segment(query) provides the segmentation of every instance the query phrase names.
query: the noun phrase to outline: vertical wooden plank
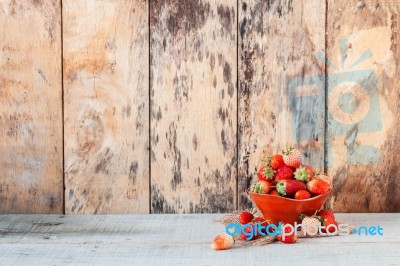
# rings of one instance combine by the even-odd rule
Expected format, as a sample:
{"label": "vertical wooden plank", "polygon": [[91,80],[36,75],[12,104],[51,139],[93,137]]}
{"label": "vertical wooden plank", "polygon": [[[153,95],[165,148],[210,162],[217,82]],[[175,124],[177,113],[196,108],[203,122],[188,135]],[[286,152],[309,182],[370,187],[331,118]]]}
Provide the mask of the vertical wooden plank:
{"label": "vertical wooden plank", "polygon": [[151,159],[151,211],[155,213],[168,212],[227,212],[236,208],[237,144],[237,85],[237,71],[236,0],[226,1],[190,1],[163,1],[155,0],[150,2],[151,42]]}
{"label": "vertical wooden plank", "polygon": [[27,1],[23,3],[16,1],[0,1],[0,8],[0,167],[1,171],[0,186],[0,213],[59,213],[63,212],[62,139],[62,106],[61,41],[61,18],[60,1]]}
{"label": "vertical wooden plank", "polygon": [[310,1],[276,1],[242,0],[239,3],[239,109],[239,166],[238,189],[239,209],[250,206],[250,201],[247,195],[247,191],[254,180],[256,170],[262,157],[281,150],[287,143],[294,144],[304,152],[305,163],[315,167],[323,168],[324,156],[324,73],[325,69],[324,64],[318,62],[316,58],[317,53],[325,53],[325,5],[316,0]]}
{"label": "vertical wooden plank", "polygon": [[398,81],[400,75],[399,20],[400,7],[398,2],[388,1],[338,1],[328,0],[327,35],[328,36],[327,55],[332,64],[328,69],[328,99],[329,113],[327,138],[329,173],[334,179],[335,189],[331,204],[335,211],[346,212],[400,212],[400,183],[398,177],[400,155],[398,151],[400,147],[400,142],[399,138],[400,104]]}
{"label": "vertical wooden plank", "polygon": [[149,102],[148,84],[149,78],[148,51],[148,1],[100,0],[80,1],[64,0],[63,6],[64,74],[65,138],[65,185],[66,213],[149,213],[149,190],[148,135],[149,127],[148,114]]}

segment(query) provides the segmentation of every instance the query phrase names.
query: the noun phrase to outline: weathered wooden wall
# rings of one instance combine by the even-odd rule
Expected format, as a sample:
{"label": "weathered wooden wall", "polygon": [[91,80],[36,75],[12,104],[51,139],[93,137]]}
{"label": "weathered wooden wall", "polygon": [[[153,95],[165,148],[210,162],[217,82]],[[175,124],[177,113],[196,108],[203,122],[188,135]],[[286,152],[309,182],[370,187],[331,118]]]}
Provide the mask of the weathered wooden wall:
{"label": "weathered wooden wall", "polygon": [[[337,68],[330,67],[328,73],[350,73],[350,77],[356,80],[356,84],[363,84],[365,88],[377,86],[376,101],[371,100],[365,107],[360,104],[352,114],[347,128],[340,128],[334,123],[328,125],[327,132],[332,144],[332,162],[328,172],[334,179],[335,190],[331,201],[331,205],[335,211],[358,212],[400,212],[400,181],[398,177],[400,156],[399,152],[400,146],[399,132],[400,112],[400,93],[398,87],[398,80],[400,76],[400,38],[399,3],[388,1],[338,1],[328,0],[327,41],[327,56]],[[334,94],[333,90],[328,100],[329,111],[339,120],[346,120],[346,115],[335,109]],[[340,47],[339,42],[347,39],[347,44],[343,41],[344,53],[343,67],[341,67]],[[345,82],[347,77],[339,77],[328,79],[331,83]],[[369,71],[368,75],[360,75],[356,71]],[[370,111],[369,115],[362,112],[363,107]],[[338,93],[345,94],[345,90],[339,89]],[[351,101],[367,102],[356,98]],[[362,97],[362,93],[357,93],[358,97]],[[363,116],[367,123],[363,124]],[[343,131],[337,136],[339,130]],[[376,109],[371,112],[372,107]],[[366,52],[367,56],[363,57]]]}
{"label": "weathered wooden wall", "polygon": [[0,1],[0,213],[61,213],[63,209],[63,168],[62,145],[62,116],[61,18],[60,1],[48,1]]}
{"label": "weathered wooden wall", "polygon": [[[264,155],[281,151],[287,143],[295,143],[303,150],[308,149],[313,152],[306,153],[305,163],[323,168],[324,154],[324,88],[318,87],[319,91],[315,98],[307,97],[313,89],[308,81],[301,83],[302,79],[307,76],[324,75],[325,67],[317,62],[315,56],[316,52],[324,52],[325,46],[325,7],[317,0],[301,2],[297,1],[273,1],[254,0],[250,1],[240,1],[239,78],[239,158],[238,195],[240,209],[250,206],[251,202],[247,195],[250,184],[256,180],[256,174],[261,158],[266,159]],[[304,96],[289,99],[289,80],[300,86],[304,87]],[[292,130],[299,132],[301,141],[293,138]],[[292,111],[296,114],[295,118],[297,123],[292,122]],[[324,86],[323,76],[319,81],[319,86]],[[313,15],[304,15],[308,12]]]}
{"label": "weathered wooden wall", "polygon": [[81,1],[63,0],[63,45],[64,73],[65,179],[65,213],[149,213],[149,118],[148,114],[149,104],[149,74],[148,5],[147,1],[101,0]]}
{"label": "weathered wooden wall", "polygon": [[400,182],[397,177],[400,142],[397,138],[400,94],[396,88],[396,80],[399,76],[399,3],[383,1],[327,1],[195,0],[149,0],[27,1],[23,2],[0,0],[0,165],[3,175],[0,181],[0,213],[62,213],[64,207],[66,213],[138,213],[225,212],[251,205],[246,193],[255,178],[256,170],[263,155],[280,150],[286,143],[296,144],[304,153],[305,162],[334,176],[335,192],[329,204],[335,211],[360,212],[400,211]]}
{"label": "weathered wooden wall", "polygon": [[152,1],[150,6],[151,30],[151,144],[151,209],[153,213],[168,212],[226,212],[236,209],[237,158],[236,154],[237,134],[237,29],[237,19],[236,1],[165,1]]}

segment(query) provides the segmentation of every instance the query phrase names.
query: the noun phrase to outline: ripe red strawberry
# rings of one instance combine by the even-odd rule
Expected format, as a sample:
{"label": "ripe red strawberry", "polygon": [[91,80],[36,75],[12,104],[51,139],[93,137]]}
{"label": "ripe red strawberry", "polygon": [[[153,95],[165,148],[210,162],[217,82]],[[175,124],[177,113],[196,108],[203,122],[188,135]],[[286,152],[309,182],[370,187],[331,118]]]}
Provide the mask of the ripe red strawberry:
{"label": "ripe red strawberry", "polygon": [[[325,232],[334,233],[337,229],[338,228],[338,224],[335,220],[331,218],[327,218],[326,220],[325,218],[322,224],[324,227],[325,225],[325,229],[320,230],[323,232]],[[328,227],[329,225],[329,229]]]}
{"label": "ripe red strawberry", "polygon": [[[256,217],[253,221],[253,222],[255,226],[258,222],[259,223],[263,226],[265,227],[269,225],[268,221],[267,221],[260,217]],[[266,234],[266,228],[262,228],[261,231],[262,233]],[[257,235],[260,236],[260,232],[257,232]]]}
{"label": "ripe red strawberry", "polygon": [[[242,232],[241,231],[240,237],[242,240],[249,241],[253,240],[257,238],[258,234],[256,231],[254,226],[253,223],[249,223],[247,224],[251,226],[246,226],[244,229],[244,230],[247,234],[247,235]],[[250,239],[251,234],[253,234],[253,235]]]}
{"label": "ripe red strawberry", "polygon": [[211,244],[211,248],[215,250],[222,250],[231,248],[234,244],[234,240],[232,236],[230,236],[227,234],[220,234],[222,235],[217,235],[213,240]]}
{"label": "ripe red strawberry", "polygon": [[280,196],[277,190],[276,189],[272,189],[270,193],[270,195],[275,195]]}
{"label": "ripe red strawberry", "polygon": [[321,217],[325,219],[330,219],[335,220],[335,217],[333,212],[325,209],[321,210],[316,214],[316,215]]}
{"label": "ripe red strawberry", "polygon": [[298,168],[300,166],[301,162],[301,155],[300,151],[291,147],[287,147],[286,150],[283,151],[283,160],[286,165],[294,168]]}
{"label": "ripe red strawberry", "polygon": [[282,180],[277,182],[276,187],[277,190],[280,195],[287,196],[285,195],[289,196],[294,195],[297,191],[306,189],[306,185],[302,182],[297,180],[292,179],[290,180]]}
{"label": "ripe red strawberry", "polygon": [[297,168],[294,174],[296,180],[303,181],[307,182],[313,179],[314,175],[314,173],[311,167],[307,166],[302,166],[298,168]]}
{"label": "ripe red strawberry", "polygon": [[308,191],[315,195],[319,195],[327,193],[330,189],[330,185],[324,181],[323,181],[319,179],[313,179],[307,183],[307,187]]}
{"label": "ripe red strawberry", "polygon": [[263,223],[265,220],[263,218],[259,217],[255,217],[253,220],[253,223],[259,223],[257,222]]}
{"label": "ripe red strawberry", "polygon": [[263,194],[268,194],[272,188],[272,184],[270,182],[261,180],[256,183],[253,188],[253,192]]}
{"label": "ripe red strawberry", "polygon": [[273,170],[277,170],[278,169],[282,166],[284,165],[283,156],[279,154],[275,154],[273,155],[272,155],[270,159],[269,164]]}
{"label": "ripe red strawberry", "polygon": [[275,177],[275,181],[285,180],[289,179],[293,179],[293,169],[288,166],[284,165],[283,164],[276,172]]}
{"label": "ripe red strawberry", "polygon": [[332,185],[332,178],[325,175],[319,174],[320,175],[316,176],[316,179],[319,179],[324,181],[330,185],[331,187]]}
{"label": "ripe red strawberry", "polygon": [[264,166],[261,166],[258,172],[258,180],[268,181],[273,179],[275,175],[275,172],[270,166],[266,165],[262,165]]}
{"label": "ripe red strawberry", "polygon": [[241,212],[238,218],[239,223],[243,225],[244,224],[250,223],[254,218],[253,214],[251,214],[251,213],[247,211],[242,211],[244,212]]}
{"label": "ripe red strawberry", "polygon": [[[278,240],[284,243],[289,244],[295,243],[297,240],[297,236],[294,231],[296,230],[294,230],[292,231],[294,232],[289,235],[285,235],[285,239],[283,239],[282,234],[278,235]],[[285,233],[290,233],[292,229],[291,227],[285,227],[284,229]],[[283,224],[282,227],[283,229]]]}
{"label": "ripe red strawberry", "polygon": [[311,194],[306,190],[300,190],[296,192],[294,196],[294,199],[301,200],[311,198]]}

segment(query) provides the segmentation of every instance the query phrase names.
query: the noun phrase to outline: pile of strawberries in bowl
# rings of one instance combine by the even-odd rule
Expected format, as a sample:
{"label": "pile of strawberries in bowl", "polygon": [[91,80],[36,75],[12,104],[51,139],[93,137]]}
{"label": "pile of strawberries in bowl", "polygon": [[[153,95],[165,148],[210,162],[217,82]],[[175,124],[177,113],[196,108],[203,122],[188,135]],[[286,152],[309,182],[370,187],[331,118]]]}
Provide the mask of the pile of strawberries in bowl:
{"label": "pile of strawberries in bowl", "polygon": [[287,147],[281,154],[274,154],[258,169],[258,181],[254,186],[252,190],[254,193],[275,195],[298,200],[305,200],[320,195],[328,193],[331,189],[332,184],[330,178],[324,175],[316,175],[314,171],[310,166],[302,164],[302,160],[300,151],[291,147]]}

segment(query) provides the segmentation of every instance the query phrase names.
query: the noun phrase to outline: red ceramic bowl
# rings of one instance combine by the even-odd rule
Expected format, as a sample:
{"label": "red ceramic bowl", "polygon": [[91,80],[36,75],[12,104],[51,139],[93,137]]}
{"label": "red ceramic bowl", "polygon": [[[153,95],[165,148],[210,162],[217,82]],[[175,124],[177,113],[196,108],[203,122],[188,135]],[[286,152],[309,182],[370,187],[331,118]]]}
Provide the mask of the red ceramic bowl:
{"label": "red ceramic bowl", "polygon": [[331,189],[328,193],[321,195],[316,196],[309,199],[301,200],[297,200],[273,195],[265,194],[261,194],[250,192],[250,197],[266,220],[276,225],[280,222],[294,224],[294,222],[300,223],[299,215],[301,214],[312,215],[323,206],[326,200],[330,197],[332,191]]}

